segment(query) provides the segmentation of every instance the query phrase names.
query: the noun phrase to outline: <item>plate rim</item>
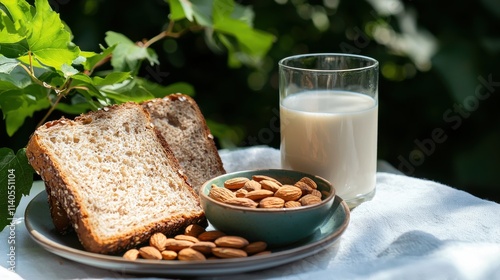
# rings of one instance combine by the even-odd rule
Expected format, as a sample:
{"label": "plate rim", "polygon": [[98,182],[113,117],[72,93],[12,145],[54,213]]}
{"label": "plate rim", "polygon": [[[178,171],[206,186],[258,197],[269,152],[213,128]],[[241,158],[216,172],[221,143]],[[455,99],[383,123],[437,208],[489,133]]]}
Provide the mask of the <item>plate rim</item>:
{"label": "plate rim", "polygon": [[[295,261],[317,253],[338,242],[350,223],[350,209],[344,200],[336,195],[333,203],[336,208],[330,210],[329,215],[333,216],[339,209],[343,210],[343,221],[339,226],[334,228],[321,239],[295,246],[291,245],[267,255],[230,259],[181,262],[177,260],[151,260],[139,259],[134,261],[126,260],[119,256],[99,254],[86,251],[62,244],[48,237],[44,233],[37,230],[37,225],[46,221],[32,221],[31,211],[35,211],[36,204],[48,199],[46,191],[41,191],[32,198],[26,207],[24,215],[24,222],[29,235],[33,240],[47,251],[71,261],[116,272],[140,274],[146,275],[150,274],[169,276],[202,276],[232,273],[242,273],[269,268]],[[45,212],[46,218],[50,219],[50,211]]]}

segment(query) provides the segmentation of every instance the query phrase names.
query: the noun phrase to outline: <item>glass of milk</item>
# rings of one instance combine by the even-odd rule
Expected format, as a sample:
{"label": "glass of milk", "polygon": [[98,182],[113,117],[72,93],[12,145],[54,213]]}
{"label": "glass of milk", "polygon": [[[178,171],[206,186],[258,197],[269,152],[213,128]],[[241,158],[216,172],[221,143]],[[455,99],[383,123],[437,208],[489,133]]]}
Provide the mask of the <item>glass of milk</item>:
{"label": "glass of milk", "polygon": [[352,208],[372,198],[375,193],[377,153],[378,93],[378,63],[375,59],[358,55],[325,53],[292,56],[282,59],[279,64],[280,119],[281,141],[281,160],[283,168],[297,170],[320,176],[330,181],[336,189],[336,193]]}

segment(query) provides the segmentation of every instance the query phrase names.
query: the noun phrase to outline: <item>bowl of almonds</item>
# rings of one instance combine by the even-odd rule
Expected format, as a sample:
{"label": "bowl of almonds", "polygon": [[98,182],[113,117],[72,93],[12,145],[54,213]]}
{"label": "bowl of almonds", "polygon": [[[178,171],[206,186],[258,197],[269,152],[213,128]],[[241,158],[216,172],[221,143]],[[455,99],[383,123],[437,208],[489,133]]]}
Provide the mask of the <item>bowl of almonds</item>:
{"label": "bowl of almonds", "polygon": [[335,198],[335,190],[330,182],[320,177],[297,171],[278,169],[263,169],[235,172],[222,175],[209,180],[200,188],[200,200],[206,216],[210,224],[215,228],[228,234],[241,236],[251,241],[263,241],[273,248],[288,245],[306,238],[314,233],[328,217]]}

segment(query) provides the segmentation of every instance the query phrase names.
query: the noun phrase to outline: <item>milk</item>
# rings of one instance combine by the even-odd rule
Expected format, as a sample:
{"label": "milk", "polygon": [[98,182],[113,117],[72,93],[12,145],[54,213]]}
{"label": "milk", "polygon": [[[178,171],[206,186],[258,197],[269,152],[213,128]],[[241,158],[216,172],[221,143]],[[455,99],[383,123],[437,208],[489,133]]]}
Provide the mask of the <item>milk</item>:
{"label": "milk", "polygon": [[377,135],[378,105],[376,100],[366,95],[344,91],[308,91],[287,96],[280,105],[281,137],[281,152],[282,168],[293,169],[320,176],[330,181],[336,189],[338,195],[346,201],[355,200],[358,196],[367,194],[375,190],[377,150]]}

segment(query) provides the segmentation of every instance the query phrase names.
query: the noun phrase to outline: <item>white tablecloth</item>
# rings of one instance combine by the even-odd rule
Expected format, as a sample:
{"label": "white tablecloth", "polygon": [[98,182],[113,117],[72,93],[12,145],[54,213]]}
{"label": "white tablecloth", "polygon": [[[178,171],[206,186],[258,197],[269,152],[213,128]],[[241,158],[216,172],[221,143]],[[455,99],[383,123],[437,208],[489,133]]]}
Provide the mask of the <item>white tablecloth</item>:
{"label": "white tablecloth", "polygon": [[[405,176],[381,162],[377,176],[377,192],[373,200],[364,203],[352,211],[350,224],[338,243],[316,254],[299,261],[270,269],[239,275],[230,275],[222,277],[209,277],[209,279],[390,279],[500,279],[500,204],[481,199],[459,190],[434,182]],[[22,218],[26,204],[34,195],[43,190],[40,184],[23,200],[16,217],[20,218],[15,230],[16,246],[16,274],[8,272],[8,239],[10,232],[6,227],[0,234],[1,261],[0,272],[0,279],[121,279],[138,277],[86,266],[54,255],[41,248],[28,236]],[[222,150],[221,154],[226,170],[231,171],[259,168],[279,168],[279,150],[265,147],[254,147],[234,151]]]}

